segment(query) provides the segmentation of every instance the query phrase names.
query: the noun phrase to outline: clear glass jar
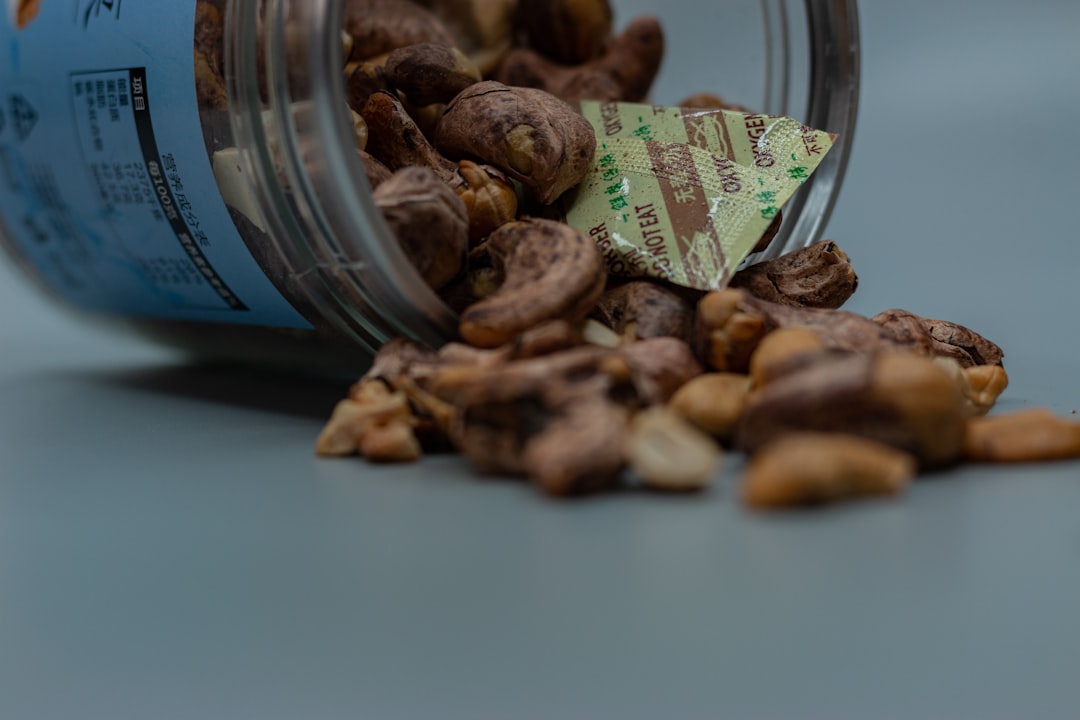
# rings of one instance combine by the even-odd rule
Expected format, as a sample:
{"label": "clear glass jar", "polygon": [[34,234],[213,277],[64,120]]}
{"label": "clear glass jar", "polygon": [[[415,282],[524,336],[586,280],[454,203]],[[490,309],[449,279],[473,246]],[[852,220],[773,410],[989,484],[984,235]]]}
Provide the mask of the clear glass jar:
{"label": "clear glass jar", "polygon": [[[412,269],[375,207],[362,164],[358,159],[342,70],[343,0],[211,0],[223,23],[220,51],[225,74],[225,104],[199,103],[198,128],[210,157],[229,149],[237,176],[226,190],[220,173],[213,176],[229,201],[231,220],[265,277],[304,320],[286,328],[267,323],[216,322],[145,314],[137,305],[95,313],[150,337],[200,354],[321,370],[358,370],[382,342],[400,334],[435,345],[455,336],[456,316]],[[782,230],[762,258],[818,241],[838,194],[853,137],[858,93],[858,32],[855,0],[734,0],[704,4],[687,0],[612,0],[617,30],[639,14],[658,15],[665,29],[665,60],[649,100],[669,105],[692,93],[709,92],[768,114],[790,116],[840,137],[816,173],[785,208]],[[24,229],[15,234],[17,219],[0,211],[0,231],[4,245],[29,274],[55,293],[55,283],[28,256]],[[99,21],[103,3],[84,3],[86,24]],[[94,86],[76,84],[74,93],[79,99]],[[91,119],[86,142],[97,142]],[[196,261],[199,252],[191,240],[190,257]],[[180,197],[178,175],[171,200]]]}

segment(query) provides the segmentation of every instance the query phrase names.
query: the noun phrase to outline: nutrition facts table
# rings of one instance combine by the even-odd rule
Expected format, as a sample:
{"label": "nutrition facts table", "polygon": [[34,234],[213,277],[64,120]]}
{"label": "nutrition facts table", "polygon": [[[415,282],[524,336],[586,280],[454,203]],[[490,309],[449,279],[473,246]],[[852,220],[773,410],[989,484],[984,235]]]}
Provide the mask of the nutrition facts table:
{"label": "nutrition facts table", "polygon": [[[102,214],[113,228],[115,240],[148,283],[177,302],[192,307],[222,307],[243,311],[248,308],[216,271],[204,252],[212,242],[202,228],[199,215],[185,192],[184,181],[173,155],[160,153],[154,131],[146,70],[142,68],[72,74],[71,93],[83,160],[101,204]],[[141,247],[130,247],[131,239],[139,241]]]}

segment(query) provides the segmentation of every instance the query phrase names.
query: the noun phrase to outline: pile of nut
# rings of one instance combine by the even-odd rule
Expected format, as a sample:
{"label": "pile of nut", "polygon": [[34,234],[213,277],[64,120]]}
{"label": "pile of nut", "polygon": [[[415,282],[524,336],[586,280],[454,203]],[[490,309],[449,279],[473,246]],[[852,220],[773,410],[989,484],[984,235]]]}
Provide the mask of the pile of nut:
{"label": "pile of nut", "polygon": [[[702,293],[651,280],[609,277],[594,240],[544,210],[592,169],[596,133],[569,103],[584,98],[633,101],[644,100],[660,65],[664,40],[657,20],[640,17],[615,37],[607,0],[426,0],[349,0],[345,19],[349,100],[374,197],[405,253],[427,282],[460,312],[460,340],[432,350],[401,339],[385,344],[369,370],[338,405],[316,444],[320,455],[359,455],[376,462],[415,461],[426,451],[459,451],[483,473],[524,476],[551,495],[565,496],[631,486],[682,492],[704,489],[716,476],[724,447],[749,454],[742,497],[756,508],[801,505],[899,491],[919,472],[963,462],[1009,462],[1080,456],[1080,425],[1039,410],[985,418],[1007,383],[1000,348],[967,328],[893,309],[869,318],[837,309],[857,288],[848,256],[829,241],[740,271],[728,288]],[[721,104],[718,98],[694,97],[686,105]]]}

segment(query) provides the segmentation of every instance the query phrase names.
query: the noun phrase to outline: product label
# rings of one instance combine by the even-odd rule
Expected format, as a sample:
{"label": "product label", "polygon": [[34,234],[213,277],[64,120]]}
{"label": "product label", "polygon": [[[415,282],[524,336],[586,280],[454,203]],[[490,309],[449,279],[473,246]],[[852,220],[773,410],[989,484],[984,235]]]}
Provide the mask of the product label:
{"label": "product label", "polygon": [[216,184],[200,128],[193,74],[194,2],[135,0],[42,0],[0,0],[8,5],[0,22],[0,216],[12,242],[58,293],[80,307],[112,313],[200,321],[306,328],[311,326],[273,287],[236,231]]}
{"label": "product label", "polygon": [[567,222],[596,239],[612,274],[631,277],[653,277],[695,289],[708,290],[724,288],[741,262],[748,256],[788,200],[806,182],[832,146],[834,137],[788,118],[715,110],[694,110],[620,102],[583,102],[580,109],[596,130],[598,139],[595,166],[580,185],[561,199]]}

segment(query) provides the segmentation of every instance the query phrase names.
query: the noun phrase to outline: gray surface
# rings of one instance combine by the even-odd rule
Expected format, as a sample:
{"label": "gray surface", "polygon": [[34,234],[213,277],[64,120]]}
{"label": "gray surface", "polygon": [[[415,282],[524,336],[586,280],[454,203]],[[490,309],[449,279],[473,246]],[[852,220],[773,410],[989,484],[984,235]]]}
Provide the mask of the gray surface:
{"label": "gray surface", "polygon": [[[84,329],[44,303],[4,269],[0,284],[0,718],[261,718],[1068,718],[1080,714],[1080,464],[960,469],[919,483],[902,502],[873,502],[805,515],[762,518],[743,511],[733,496],[740,460],[731,457],[714,492],[703,498],[671,499],[633,495],[569,504],[552,503],[512,482],[476,481],[447,458],[400,470],[312,459],[311,442],[340,388],[183,367],[158,350]],[[933,2],[864,3],[864,101],[852,170],[829,234],[850,252],[863,283],[850,308],[869,313],[895,306],[968,324],[1003,344],[1012,381],[1001,408],[1047,405],[1064,414],[1080,407],[1075,281],[1080,255],[1074,223],[1080,161],[1073,136],[1080,113],[1080,5],[1074,2]]]}

